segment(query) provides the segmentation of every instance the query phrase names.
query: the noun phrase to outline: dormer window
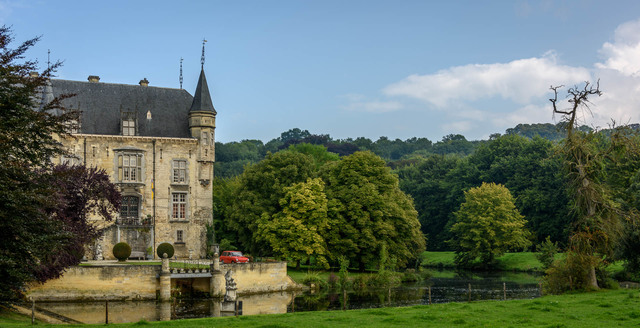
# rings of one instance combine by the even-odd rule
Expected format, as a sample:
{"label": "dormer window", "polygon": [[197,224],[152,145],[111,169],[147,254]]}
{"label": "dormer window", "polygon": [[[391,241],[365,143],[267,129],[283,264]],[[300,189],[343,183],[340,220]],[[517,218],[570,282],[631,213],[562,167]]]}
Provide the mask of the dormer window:
{"label": "dormer window", "polygon": [[122,135],[125,136],[135,136],[136,134],[136,116],[134,112],[121,112],[121,127]]}
{"label": "dormer window", "polygon": [[78,120],[73,119],[66,122],[65,123],[66,132],[72,134],[77,134],[79,131],[80,126],[79,125]]}
{"label": "dormer window", "polygon": [[123,119],[122,124],[122,132],[124,136],[135,136],[135,121],[132,119]]}

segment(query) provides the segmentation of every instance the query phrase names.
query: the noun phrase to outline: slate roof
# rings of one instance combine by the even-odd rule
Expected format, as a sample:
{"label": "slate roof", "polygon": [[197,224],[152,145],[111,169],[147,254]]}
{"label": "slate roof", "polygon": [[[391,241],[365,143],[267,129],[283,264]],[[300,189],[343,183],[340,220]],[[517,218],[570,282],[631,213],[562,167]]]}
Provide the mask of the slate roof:
{"label": "slate roof", "polygon": [[[121,135],[121,126],[122,112],[132,112],[137,120],[137,130],[136,135],[142,136],[191,138],[189,127],[188,115],[194,99],[186,90],[148,86],[118,84],[98,82],[96,83],[88,82],[52,79],[51,83],[54,97],[63,94],[76,94],[76,96],[64,101],[66,107],[81,110],[80,133],[90,134]],[[146,118],[149,111],[152,119]],[[211,104],[210,96],[207,89],[207,95]]]}
{"label": "slate roof", "polygon": [[203,70],[201,70],[195,94],[192,105],[190,111],[206,111],[213,112],[216,116],[216,111],[211,100],[211,98],[205,75]]}

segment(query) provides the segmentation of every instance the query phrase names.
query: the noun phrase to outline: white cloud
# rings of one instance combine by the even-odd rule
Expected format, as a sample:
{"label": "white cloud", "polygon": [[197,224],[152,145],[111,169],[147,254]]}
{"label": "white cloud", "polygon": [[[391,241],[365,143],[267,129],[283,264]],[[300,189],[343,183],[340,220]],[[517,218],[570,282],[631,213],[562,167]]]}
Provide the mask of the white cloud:
{"label": "white cloud", "polygon": [[520,104],[528,104],[534,99],[546,95],[549,90],[549,86],[566,83],[577,83],[581,81],[590,80],[590,73],[586,68],[565,66],[557,64],[556,55],[551,51],[541,57],[516,60],[507,63],[477,64],[453,67],[433,74],[423,75],[414,74],[398,82],[384,88],[383,93],[388,96],[404,96],[421,100],[431,104],[438,108],[444,108],[459,102],[470,102],[497,97],[510,100]]}
{"label": "white cloud", "polygon": [[603,56],[603,62],[595,64],[594,75],[600,79],[600,85],[603,95],[593,100],[591,111],[593,117],[587,116],[586,121],[592,120],[596,126],[606,127],[613,120],[616,124],[635,123],[640,122],[640,19],[621,24],[615,31],[613,41],[604,43],[599,53]]}
{"label": "white cloud", "polygon": [[587,122],[592,121],[597,125],[603,127],[607,126],[613,120],[617,124],[636,123],[640,122],[640,76],[629,76],[624,74],[619,71],[610,69],[600,69],[596,73],[600,78],[600,87],[603,92],[602,96],[592,100],[591,113],[594,116],[589,116],[589,112],[585,118]]}
{"label": "white cloud", "polygon": [[[580,114],[581,124],[597,127],[606,127],[613,121],[620,124],[640,122],[640,19],[622,24],[615,31],[613,41],[604,43],[599,51],[603,60],[591,67],[561,65],[554,51],[550,51],[539,57],[514,60],[506,63],[474,64],[452,67],[430,74],[414,74],[383,88],[381,98],[369,102],[364,95],[348,95],[344,97],[349,103],[344,109],[371,112],[387,112],[403,110],[440,110],[442,114],[440,126],[445,134],[466,132],[478,136],[503,131],[520,123],[532,123],[551,122],[553,117],[549,98],[553,95],[549,89],[550,85],[583,86],[584,81],[600,80],[600,87],[603,92],[602,97],[591,97],[590,109]],[[569,106],[565,98],[567,88],[562,88],[559,93],[560,107]],[[555,116],[554,121],[559,121],[561,117]]]}
{"label": "white cloud", "polygon": [[616,30],[614,34],[614,43],[607,42],[603,44],[600,54],[607,59],[603,63],[597,63],[596,67],[600,69],[610,69],[615,70],[625,75],[632,76],[640,76],[640,19],[622,24]]}
{"label": "white cloud", "polygon": [[529,104],[512,112],[498,115],[493,115],[490,122],[497,127],[512,127],[518,124],[528,124],[544,122],[548,122],[552,116],[551,105],[543,106]]}

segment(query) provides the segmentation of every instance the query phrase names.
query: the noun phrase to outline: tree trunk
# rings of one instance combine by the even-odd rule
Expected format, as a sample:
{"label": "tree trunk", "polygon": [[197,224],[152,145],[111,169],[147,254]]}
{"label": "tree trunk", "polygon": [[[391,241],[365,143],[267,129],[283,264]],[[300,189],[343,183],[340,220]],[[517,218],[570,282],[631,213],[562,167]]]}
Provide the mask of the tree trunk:
{"label": "tree trunk", "polygon": [[297,270],[299,271],[301,267],[301,262],[302,261],[298,260],[296,262],[296,270]]}
{"label": "tree trunk", "polygon": [[365,272],[365,263],[362,261],[360,261],[359,264],[359,271],[361,272]]}
{"label": "tree trunk", "polygon": [[596,275],[595,268],[594,266],[591,266],[589,270],[589,287],[595,289],[599,289],[598,282],[597,284],[597,279]]}

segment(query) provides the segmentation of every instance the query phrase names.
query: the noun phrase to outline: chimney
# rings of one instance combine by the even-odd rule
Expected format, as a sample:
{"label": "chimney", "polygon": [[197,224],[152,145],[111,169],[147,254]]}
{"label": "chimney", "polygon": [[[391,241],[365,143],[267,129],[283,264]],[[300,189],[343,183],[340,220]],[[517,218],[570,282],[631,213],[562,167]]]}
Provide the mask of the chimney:
{"label": "chimney", "polygon": [[139,85],[145,87],[147,87],[149,85],[149,81],[145,78],[144,79],[139,81]]}
{"label": "chimney", "polygon": [[100,77],[99,76],[91,75],[89,76],[88,77],[88,81],[92,83],[98,83],[100,79]]}

